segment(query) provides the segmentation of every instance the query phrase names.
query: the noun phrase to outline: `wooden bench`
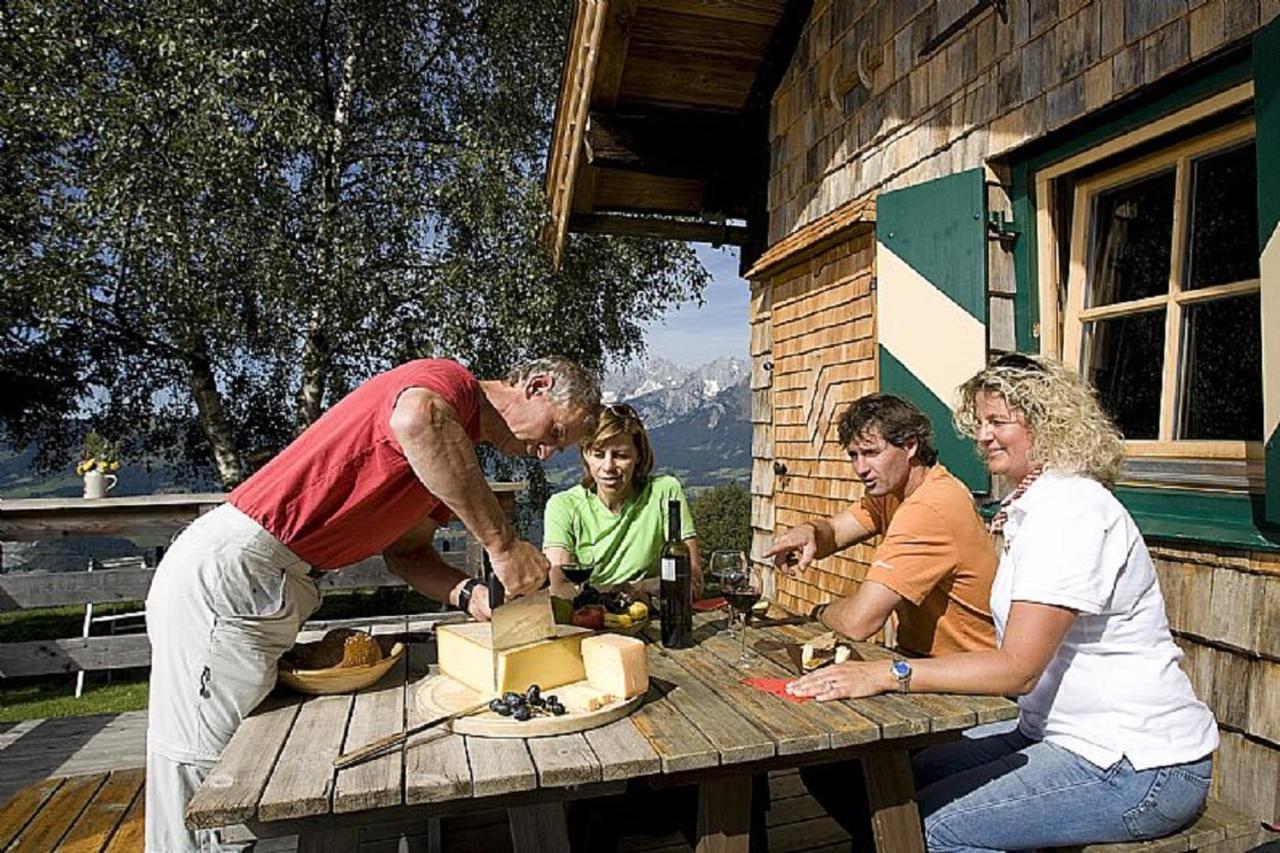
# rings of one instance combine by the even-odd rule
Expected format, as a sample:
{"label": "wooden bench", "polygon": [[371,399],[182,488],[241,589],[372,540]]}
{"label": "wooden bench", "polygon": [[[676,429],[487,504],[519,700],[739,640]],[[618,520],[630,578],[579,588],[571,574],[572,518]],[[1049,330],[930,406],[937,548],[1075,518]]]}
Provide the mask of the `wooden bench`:
{"label": "wooden bench", "polygon": [[1151,841],[1105,844],[1055,848],[1045,853],[1182,853],[1186,851],[1201,851],[1205,853],[1243,853],[1269,840],[1278,839],[1280,835],[1266,832],[1257,818],[1243,815],[1211,798],[1200,816],[1187,828],[1173,835]]}
{"label": "wooden bench", "polygon": [[0,851],[43,853],[56,850],[79,851],[86,853],[142,853],[144,841],[143,769],[127,769],[105,773],[67,777],[52,777],[22,789],[0,809]]}

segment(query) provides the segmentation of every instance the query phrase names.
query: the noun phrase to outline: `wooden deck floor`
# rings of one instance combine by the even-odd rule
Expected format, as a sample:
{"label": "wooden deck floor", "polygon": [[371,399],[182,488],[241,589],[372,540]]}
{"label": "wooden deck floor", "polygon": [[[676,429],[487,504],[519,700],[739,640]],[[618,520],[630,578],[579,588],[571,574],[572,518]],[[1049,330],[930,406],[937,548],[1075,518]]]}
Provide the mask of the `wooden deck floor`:
{"label": "wooden deck floor", "polygon": [[[50,777],[82,775],[145,767],[146,712],[130,713],[0,724],[0,805],[20,790]],[[771,775],[770,786],[773,803],[768,820],[770,850],[782,853],[822,853],[848,850],[848,837],[807,794],[795,771]],[[468,814],[425,825],[421,834],[405,839],[380,836],[374,827],[362,837],[360,853],[393,853],[406,850],[417,853],[434,849],[452,853],[512,850],[505,811]],[[623,837],[618,844],[619,853],[674,853],[692,850],[680,834]],[[291,853],[297,846],[291,838],[259,844],[257,853]]]}

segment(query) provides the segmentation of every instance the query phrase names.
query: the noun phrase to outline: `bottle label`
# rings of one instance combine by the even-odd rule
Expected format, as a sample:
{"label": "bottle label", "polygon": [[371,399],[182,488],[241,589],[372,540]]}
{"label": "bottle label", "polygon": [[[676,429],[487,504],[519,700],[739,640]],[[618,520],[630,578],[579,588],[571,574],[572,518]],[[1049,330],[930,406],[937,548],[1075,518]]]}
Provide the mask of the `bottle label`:
{"label": "bottle label", "polygon": [[677,579],[676,568],[676,558],[663,558],[661,561],[661,579],[664,581],[674,581]]}

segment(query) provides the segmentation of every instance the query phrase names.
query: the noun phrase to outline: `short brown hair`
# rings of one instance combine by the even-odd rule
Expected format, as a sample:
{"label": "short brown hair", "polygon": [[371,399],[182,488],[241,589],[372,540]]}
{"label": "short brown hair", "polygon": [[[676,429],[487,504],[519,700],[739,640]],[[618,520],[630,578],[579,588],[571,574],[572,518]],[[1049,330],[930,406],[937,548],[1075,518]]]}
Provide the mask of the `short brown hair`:
{"label": "short brown hair", "polygon": [[644,487],[652,471],[654,463],[654,452],[646,431],[636,411],[627,404],[606,405],[601,409],[594,434],[580,442],[580,449],[584,474],[580,484],[585,488],[593,491],[596,485],[586,461],[587,453],[594,448],[621,436],[629,436],[636,451],[636,463],[631,483],[633,490],[638,491]]}
{"label": "short brown hair", "polygon": [[846,447],[855,439],[864,435],[873,427],[887,443],[903,449],[912,438],[917,442],[917,457],[924,465],[932,465],[937,461],[938,453],[934,443],[934,430],[928,417],[915,405],[899,397],[889,394],[873,393],[854,401],[840,416],[837,423],[838,435],[841,445]]}

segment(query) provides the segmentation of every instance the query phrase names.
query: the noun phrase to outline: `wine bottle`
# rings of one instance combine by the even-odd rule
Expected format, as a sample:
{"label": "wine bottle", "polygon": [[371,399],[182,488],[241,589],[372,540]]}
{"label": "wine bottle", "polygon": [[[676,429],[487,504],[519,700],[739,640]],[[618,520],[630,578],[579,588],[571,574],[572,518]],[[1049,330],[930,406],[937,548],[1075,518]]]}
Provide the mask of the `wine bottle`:
{"label": "wine bottle", "polygon": [[668,504],[668,518],[667,537],[661,553],[661,641],[664,646],[670,648],[685,648],[693,646],[691,566],[688,547],[683,540],[681,524],[681,503],[677,500],[670,500]]}

